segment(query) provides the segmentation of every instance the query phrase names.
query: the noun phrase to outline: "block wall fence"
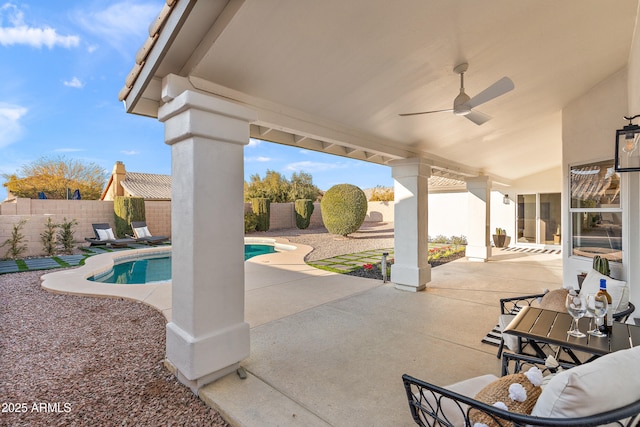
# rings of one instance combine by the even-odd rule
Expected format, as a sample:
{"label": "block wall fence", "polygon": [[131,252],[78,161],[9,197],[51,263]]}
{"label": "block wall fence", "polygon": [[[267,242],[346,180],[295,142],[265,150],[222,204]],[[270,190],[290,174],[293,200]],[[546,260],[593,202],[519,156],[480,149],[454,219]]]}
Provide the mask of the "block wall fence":
{"label": "block wall fence", "polygon": [[[38,256],[43,254],[40,234],[44,231],[47,218],[51,217],[53,222],[60,223],[66,220],[75,220],[79,223],[73,228],[77,244],[86,244],[84,237],[92,237],[94,233],[92,227],[92,223],[108,223],[115,229],[113,201],[87,200],[55,200],[25,199],[21,198],[13,201],[0,203],[0,245],[10,238],[15,224],[22,220],[26,220],[22,230],[27,248],[26,256]],[[171,236],[171,201],[145,201],[146,221],[152,235],[162,235]],[[272,203],[270,230],[296,228],[294,203]],[[369,202],[368,212],[365,222],[393,222],[393,202]],[[320,204],[315,202],[310,228],[318,228],[323,226]],[[8,247],[0,247],[0,259],[4,256]],[[245,211],[251,211],[251,203],[245,203]]]}

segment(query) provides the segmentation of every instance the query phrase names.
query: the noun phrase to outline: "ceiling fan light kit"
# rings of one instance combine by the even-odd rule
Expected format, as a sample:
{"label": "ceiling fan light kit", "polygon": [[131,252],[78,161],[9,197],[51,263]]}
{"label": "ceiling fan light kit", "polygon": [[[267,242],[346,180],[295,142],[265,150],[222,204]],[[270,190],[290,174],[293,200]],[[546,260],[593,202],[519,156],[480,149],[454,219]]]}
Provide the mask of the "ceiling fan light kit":
{"label": "ceiling fan light kit", "polygon": [[499,80],[472,98],[467,95],[464,88],[464,74],[468,69],[468,63],[462,63],[453,68],[453,72],[460,75],[460,93],[454,100],[453,109],[447,110],[436,110],[413,113],[404,113],[399,115],[404,117],[409,116],[435,113],[442,112],[452,112],[458,116],[463,116],[478,125],[481,125],[492,118],[491,117],[478,111],[472,110],[477,106],[492,100],[514,89],[514,84],[508,77],[504,77]]}

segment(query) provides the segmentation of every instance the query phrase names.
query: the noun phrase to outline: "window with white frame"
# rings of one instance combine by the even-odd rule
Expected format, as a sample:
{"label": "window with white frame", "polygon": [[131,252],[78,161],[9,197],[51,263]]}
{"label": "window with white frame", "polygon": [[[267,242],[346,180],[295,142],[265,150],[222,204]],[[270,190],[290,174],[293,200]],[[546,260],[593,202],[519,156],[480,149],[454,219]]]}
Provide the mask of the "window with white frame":
{"label": "window with white frame", "polygon": [[571,255],[593,258],[596,254],[605,257],[610,261],[622,262],[622,210],[620,200],[620,175],[615,172],[613,159],[594,163],[574,166],[570,168],[570,191],[571,199],[570,203],[571,237]]}

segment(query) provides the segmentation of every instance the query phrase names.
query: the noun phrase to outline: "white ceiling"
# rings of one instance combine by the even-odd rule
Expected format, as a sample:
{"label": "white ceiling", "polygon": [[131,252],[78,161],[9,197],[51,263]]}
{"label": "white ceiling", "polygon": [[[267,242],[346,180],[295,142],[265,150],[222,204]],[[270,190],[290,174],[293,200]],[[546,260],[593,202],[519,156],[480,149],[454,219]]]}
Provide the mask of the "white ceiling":
{"label": "white ceiling", "polygon": [[[259,123],[252,127],[252,136],[383,163],[390,159],[418,155],[432,159],[434,164],[465,173],[483,173],[505,182],[561,166],[561,108],[626,65],[638,6],[638,0],[483,0],[333,0],[311,1],[289,0],[202,1],[179,0],[126,101],[130,112],[153,115],[160,99],[158,80],[170,73],[191,77],[193,86],[239,101],[258,110]],[[512,79],[516,89],[476,109],[494,118],[480,127],[450,112],[399,118],[398,113],[450,108],[459,91],[459,78],[452,70],[461,61],[470,63],[465,78],[466,93],[473,96],[505,75]]]}

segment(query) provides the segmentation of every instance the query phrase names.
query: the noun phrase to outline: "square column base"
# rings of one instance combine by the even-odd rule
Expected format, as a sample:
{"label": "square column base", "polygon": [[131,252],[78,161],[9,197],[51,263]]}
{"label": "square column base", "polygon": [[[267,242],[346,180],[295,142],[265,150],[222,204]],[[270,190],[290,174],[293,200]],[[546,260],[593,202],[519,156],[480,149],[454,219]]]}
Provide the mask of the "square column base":
{"label": "square column base", "polygon": [[394,264],[392,268],[391,277],[391,281],[393,282],[396,289],[414,292],[423,291],[426,287],[426,283],[431,280],[431,266],[421,267],[403,266]]}
{"label": "square column base", "polygon": [[224,376],[238,368],[239,362],[249,356],[249,324],[245,322],[239,323],[220,330],[213,331],[211,335],[195,338],[171,321],[166,328],[167,353],[166,358],[169,364],[175,368],[176,375],[180,381],[191,388],[197,395],[197,389]]}
{"label": "square column base", "polygon": [[491,255],[491,246],[481,246],[467,245],[465,250],[465,254],[468,260],[474,262],[486,262]]}

